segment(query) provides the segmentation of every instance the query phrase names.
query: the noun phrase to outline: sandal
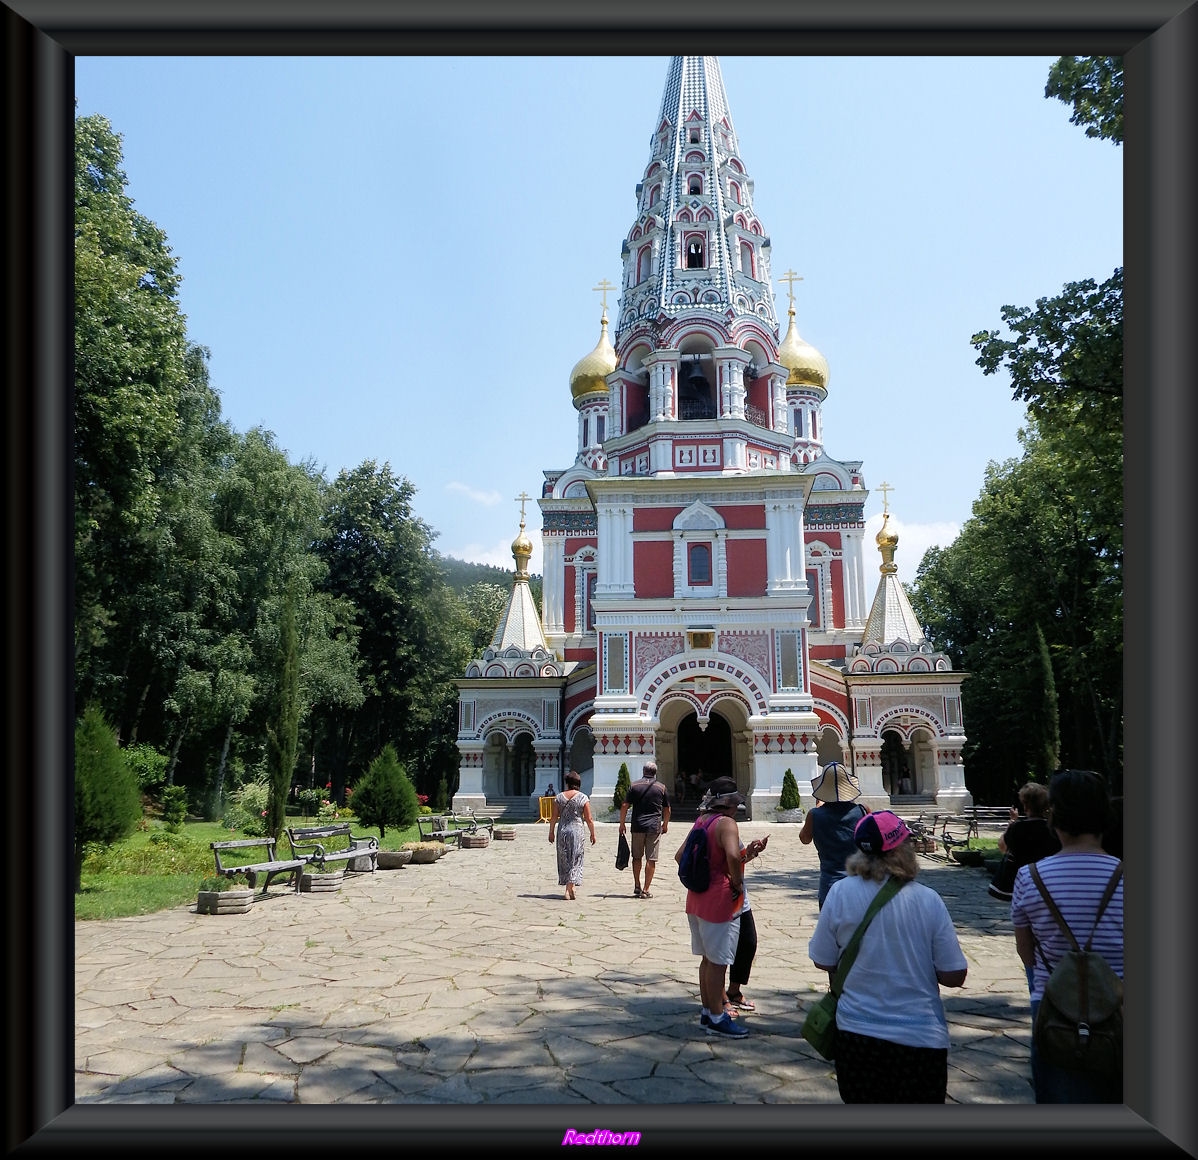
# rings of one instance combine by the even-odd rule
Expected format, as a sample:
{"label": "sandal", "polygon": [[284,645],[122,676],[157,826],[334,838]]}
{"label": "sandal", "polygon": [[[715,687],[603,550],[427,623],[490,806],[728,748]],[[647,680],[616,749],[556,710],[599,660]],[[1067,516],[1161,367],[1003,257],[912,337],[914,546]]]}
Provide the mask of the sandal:
{"label": "sandal", "polygon": [[755,1011],[756,1007],[754,1003],[747,999],[742,995],[735,997],[729,994],[728,1002],[733,1006],[739,1010],[746,1011]]}
{"label": "sandal", "polygon": [[633,890],[634,897],[638,898],[642,897],[643,892],[641,886],[634,886],[634,892]]}
{"label": "sandal", "polygon": [[724,1004],[724,1015],[731,1019],[737,1019],[738,1013],[734,1005],[730,1002]]}
{"label": "sandal", "polygon": [[639,896],[645,899],[649,899],[653,897],[648,890],[642,890]]}

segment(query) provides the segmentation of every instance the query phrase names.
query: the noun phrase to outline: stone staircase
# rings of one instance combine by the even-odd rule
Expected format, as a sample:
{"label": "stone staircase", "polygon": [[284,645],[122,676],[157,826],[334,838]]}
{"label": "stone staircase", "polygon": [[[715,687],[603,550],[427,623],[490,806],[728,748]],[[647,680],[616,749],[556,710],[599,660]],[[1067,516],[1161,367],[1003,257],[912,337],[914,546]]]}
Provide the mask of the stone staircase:
{"label": "stone staircase", "polygon": [[492,817],[498,821],[534,821],[538,816],[536,807],[527,796],[488,797],[486,806],[477,810],[478,814]]}

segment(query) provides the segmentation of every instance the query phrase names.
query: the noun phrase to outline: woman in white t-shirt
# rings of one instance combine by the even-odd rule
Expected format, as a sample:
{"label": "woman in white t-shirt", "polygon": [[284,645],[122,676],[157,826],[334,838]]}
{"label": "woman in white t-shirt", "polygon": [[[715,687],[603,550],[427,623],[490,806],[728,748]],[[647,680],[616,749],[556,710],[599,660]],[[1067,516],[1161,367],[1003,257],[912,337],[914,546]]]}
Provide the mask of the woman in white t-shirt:
{"label": "woman in white t-shirt", "polygon": [[891,876],[902,882],[901,889],[878,910],[860,942],[857,956],[847,975],[837,1009],[836,1073],[840,1096],[845,1103],[943,1103],[946,1096],[949,1037],[939,987],[962,987],[968,970],[947,907],[937,892],[914,881],[919,865],[905,822],[888,810],[867,814],[855,827],[854,840],[858,850],[847,859],[845,876],[830,887],[808,948],[815,965],[833,975],[840,958],[874,897]]}

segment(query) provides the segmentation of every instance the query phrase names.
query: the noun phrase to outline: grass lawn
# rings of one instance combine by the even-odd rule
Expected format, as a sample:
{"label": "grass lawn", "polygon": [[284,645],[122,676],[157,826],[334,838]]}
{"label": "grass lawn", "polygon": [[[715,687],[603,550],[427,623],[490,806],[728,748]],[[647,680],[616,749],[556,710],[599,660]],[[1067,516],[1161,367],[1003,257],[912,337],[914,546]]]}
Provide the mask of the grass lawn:
{"label": "grass lawn", "polygon": [[[75,895],[75,919],[98,920],[150,913],[193,903],[201,880],[214,872],[214,859],[209,843],[248,837],[244,833],[232,831],[217,822],[187,821],[178,834],[168,834],[161,822],[149,820],[147,829],[139,830],[113,846],[93,851],[84,862],[80,893]],[[380,849],[397,850],[407,841],[419,840],[418,827],[414,824],[406,829],[389,829],[380,840]],[[360,827],[355,819],[347,818],[354,835],[380,837],[377,827]],[[315,818],[288,817],[288,825],[323,825]],[[280,844],[279,857],[287,857],[287,842],[284,837]]]}

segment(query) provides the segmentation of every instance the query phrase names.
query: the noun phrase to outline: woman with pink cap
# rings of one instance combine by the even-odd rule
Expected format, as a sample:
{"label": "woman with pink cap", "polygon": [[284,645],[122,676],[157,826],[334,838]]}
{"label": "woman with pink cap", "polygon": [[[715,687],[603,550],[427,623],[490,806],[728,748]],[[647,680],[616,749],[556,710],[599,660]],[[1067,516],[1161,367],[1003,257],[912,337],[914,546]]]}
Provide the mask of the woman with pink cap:
{"label": "woman with pink cap", "polygon": [[815,966],[832,974],[871,903],[889,880],[896,879],[899,889],[876,912],[860,941],[858,953],[845,977],[836,1012],[837,1038],[835,1061],[839,1093],[844,1103],[943,1103],[946,1097],[949,1038],[939,986],[961,987],[968,971],[947,907],[937,892],[916,882],[918,862],[905,821],[889,811],[876,811],[859,820],[854,831],[855,852],[846,863],[846,876],[831,886],[808,947]]}

